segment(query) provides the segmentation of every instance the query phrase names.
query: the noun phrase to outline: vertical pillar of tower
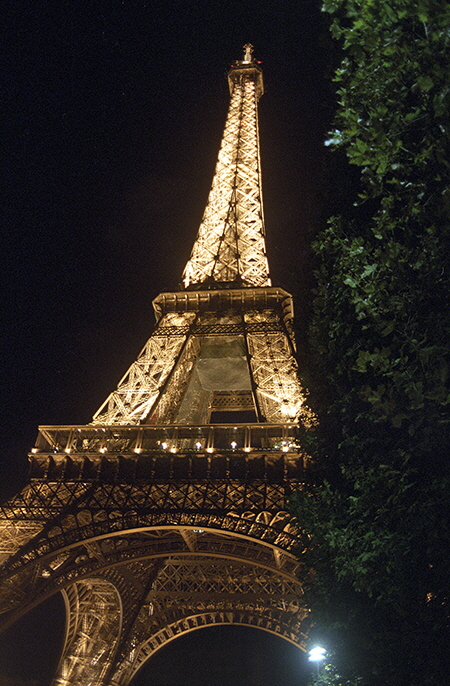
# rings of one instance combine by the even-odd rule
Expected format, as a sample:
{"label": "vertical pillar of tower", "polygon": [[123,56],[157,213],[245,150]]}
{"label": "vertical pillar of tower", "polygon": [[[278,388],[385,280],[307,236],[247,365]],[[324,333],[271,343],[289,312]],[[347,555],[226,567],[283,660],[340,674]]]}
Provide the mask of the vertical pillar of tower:
{"label": "vertical pillar of tower", "polygon": [[122,626],[122,611],[120,595],[114,585],[105,579],[93,578],[76,582],[63,591],[66,608],[67,625],[64,651],[58,669],[58,673],[51,686],[81,686],[102,684],[116,654]]}

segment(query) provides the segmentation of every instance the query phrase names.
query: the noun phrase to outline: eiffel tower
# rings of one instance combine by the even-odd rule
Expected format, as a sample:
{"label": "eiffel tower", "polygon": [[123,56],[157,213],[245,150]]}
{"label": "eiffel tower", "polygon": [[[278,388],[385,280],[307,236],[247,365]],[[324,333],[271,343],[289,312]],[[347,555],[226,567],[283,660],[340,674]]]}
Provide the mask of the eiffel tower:
{"label": "eiffel tower", "polygon": [[66,609],[65,642],[53,686],[127,686],[144,663],[165,644],[192,630],[223,624],[239,624],[266,630],[304,648],[307,611],[302,602],[302,582],[309,573],[293,553],[299,543],[285,506],[290,491],[301,483],[305,456],[295,437],[299,424],[314,421],[303,406],[304,392],[298,380],[292,324],[293,310],[291,294],[271,284],[266,254],[261,185],[257,104],[263,92],[263,76],[250,44],[245,45],[243,59],[232,65],[228,77],[231,99],[210,194],[179,292],[164,292],[153,301],[157,325],[140,354],[87,426],[42,426],[30,455],[30,481],[22,491],[0,507],[0,632],[53,594],[62,593]]}

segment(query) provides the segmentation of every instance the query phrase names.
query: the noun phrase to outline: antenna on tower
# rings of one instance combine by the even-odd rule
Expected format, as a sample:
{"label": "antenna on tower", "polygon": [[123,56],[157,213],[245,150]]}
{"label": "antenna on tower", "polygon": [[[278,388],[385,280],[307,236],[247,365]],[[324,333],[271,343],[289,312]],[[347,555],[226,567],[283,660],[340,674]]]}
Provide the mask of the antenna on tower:
{"label": "antenna on tower", "polygon": [[243,63],[251,63],[253,60],[252,56],[254,48],[253,44],[247,43],[244,46],[244,50]]}

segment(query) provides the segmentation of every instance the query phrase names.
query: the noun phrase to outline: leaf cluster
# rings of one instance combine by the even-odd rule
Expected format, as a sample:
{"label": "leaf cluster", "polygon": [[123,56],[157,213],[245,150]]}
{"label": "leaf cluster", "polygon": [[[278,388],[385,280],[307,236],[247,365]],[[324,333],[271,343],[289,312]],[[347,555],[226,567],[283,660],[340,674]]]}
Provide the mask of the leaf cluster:
{"label": "leaf cluster", "polygon": [[347,654],[347,664],[369,684],[439,684],[445,672],[445,644],[449,640],[450,488],[450,315],[448,304],[450,289],[450,128],[450,5],[432,0],[325,0],[323,9],[331,15],[330,31],[342,47],[342,58],[335,75],[338,106],[328,144],[360,172],[352,201],[318,236],[314,246],[318,262],[315,313],[311,328],[312,365],[310,401],[321,422],[306,439],[314,454],[309,487],[293,499],[292,507],[306,535],[308,561],[316,571],[316,583],[307,593],[316,619]]}
{"label": "leaf cluster", "polygon": [[336,74],[338,105],[332,137],[333,147],[346,152],[349,163],[360,167],[360,180],[357,207],[332,220],[314,245],[320,261],[316,307],[318,315],[313,326],[313,343],[331,370],[329,377],[343,394],[360,381],[359,397],[372,406],[372,419],[399,427],[406,423],[408,432],[413,436],[427,420],[433,424],[447,422],[449,401],[449,318],[445,316],[450,283],[449,243],[450,129],[450,73],[447,67],[450,57],[450,6],[430,0],[412,4],[403,0],[327,0],[323,8],[332,14],[331,32],[343,44],[344,56]]}

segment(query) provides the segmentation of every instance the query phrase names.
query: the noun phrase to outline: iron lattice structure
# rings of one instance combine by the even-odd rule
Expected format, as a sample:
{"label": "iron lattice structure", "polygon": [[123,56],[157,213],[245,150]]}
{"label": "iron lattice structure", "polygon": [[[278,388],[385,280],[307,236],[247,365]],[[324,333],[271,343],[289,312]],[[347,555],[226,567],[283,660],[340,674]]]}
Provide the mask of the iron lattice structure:
{"label": "iron lattice structure", "polygon": [[21,616],[57,591],[63,593],[67,614],[66,638],[54,686],[126,686],[144,663],[165,643],[198,628],[227,623],[253,626],[277,634],[302,648],[307,612],[302,603],[302,582],[308,574],[296,556],[298,539],[285,508],[289,492],[301,483],[305,457],[296,439],[297,424],[314,421],[303,408],[304,394],[298,379],[292,330],[292,298],[284,289],[271,287],[265,250],[256,101],[263,92],[262,75],[247,44],[243,58],[229,72],[231,103],[210,196],[194,247],[184,273],[185,291],[161,294],[154,301],[157,325],[141,354],[87,426],[41,426],[36,444],[30,454],[30,483],[0,509],[0,630],[5,629]]}
{"label": "iron lattice structure", "polygon": [[265,247],[259,145],[257,102],[263,91],[262,73],[251,57],[251,50],[247,50],[243,62],[239,62],[237,67],[231,70],[228,77],[231,96],[231,100],[212,186],[198,235],[183,275],[185,287],[206,282],[236,282],[240,286],[270,286],[269,273]]}

